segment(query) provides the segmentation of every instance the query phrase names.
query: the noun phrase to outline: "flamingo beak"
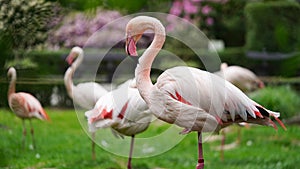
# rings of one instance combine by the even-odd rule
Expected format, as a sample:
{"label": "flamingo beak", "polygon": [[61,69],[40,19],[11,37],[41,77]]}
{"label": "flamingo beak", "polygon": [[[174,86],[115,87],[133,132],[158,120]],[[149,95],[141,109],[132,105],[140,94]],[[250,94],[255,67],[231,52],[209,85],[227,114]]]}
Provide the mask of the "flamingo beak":
{"label": "flamingo beak", "polygon": [[73,62],[75,57],[76,57],[76,53],[73,52],[71,53],[67,56],[66,61],[69,65],[72,65]]}
{"label": "flamingo beak", "polygon": [[263,82],[261,80],[258,84],[259,89],[260,88],[264,88],[265,86]]}
{"label": "flamingo beak", "polygon": [[134,37],[128,36],[126,39],[126,43],[125,48],[127,55],[132,56],[138,56],[136,48],[136,40],[135,42]]}

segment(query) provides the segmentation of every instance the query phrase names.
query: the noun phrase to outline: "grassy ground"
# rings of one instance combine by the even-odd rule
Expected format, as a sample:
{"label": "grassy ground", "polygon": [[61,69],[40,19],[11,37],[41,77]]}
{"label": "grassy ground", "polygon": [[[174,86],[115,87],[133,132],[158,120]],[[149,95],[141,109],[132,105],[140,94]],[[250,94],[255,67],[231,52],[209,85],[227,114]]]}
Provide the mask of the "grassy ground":
{"label": "grassy ground", "polygon": [[[36,150],[31,150],[28,146],[31,140],[30,133],[28,132],[25,149],[21,148],[22,126],[22,121],[8,110],[0,108],[0,168],[25,168],[29,169],[42,168],[90,169],[94,168],[105,169],[113,169],[126,168],[127,158],[118,156],[104,150],[100,147],[96,148],[97,159],[94,162],[91,158],[91,142],[79,123],[76,115],[73,110],[65,110],[47,109],[52,121],[47,123],[38,120],[34,120],[37,148]],[[274,169],[299,168],[300,132],[300,128],[289,126],[287,132],[279,128],[278,132],[269,127],[254,126],[249,129],[242,129],[242,141],[240,146],[225,152],[225,160],[221,162],[219,151],[214,149],[220,144],[220,140],[213,142],[204,142],[204,152],[206,169],[217,169],[222,168],[237,169],[241,168],[248,169]],[[196,133],[192,133],[187,136],[177,145],[169,151],[153,157],[133,159],[133,168],[141,169],[168,168],[176,169],[195,168],[197,155],[197,146]],[[151,125],[149,129],[139,137],[162,132],[168,125]],[[233,127],[231,132],[228,133],[227,143],[231,143],[235,140],[237,127]],[[170,137],[170,141],[174,138]]]}

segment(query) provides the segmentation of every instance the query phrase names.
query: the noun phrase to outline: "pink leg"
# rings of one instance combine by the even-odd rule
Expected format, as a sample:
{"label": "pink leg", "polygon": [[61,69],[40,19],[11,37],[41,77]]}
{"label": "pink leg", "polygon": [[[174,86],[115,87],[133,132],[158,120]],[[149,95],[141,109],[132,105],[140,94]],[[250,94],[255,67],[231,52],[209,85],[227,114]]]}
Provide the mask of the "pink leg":
{"label": "pink leg", "polygon": [[29,131],[31,131],[32,139],[33,149],[36,149],[36,147],[34,135],[34,130],[31,120],[30,121],[31,130]]}
{"label": "pink leg", "polygon": [[202,141],[202,133],[200,132],[198,132],[198,163],[196,167],[196,169],[204,169],[204,160],[203,156]]}
{"label": "pink leg", "polygon": [[22,148],[25,149],[25,141],[26,135],[27,133],[25,124],[25,120],[24,119],[22,120],[23,126],[23,130],[22,143]]}
{"label": "pink leg", "polygon": [[130,147],[130,150],[128,160],[127,169],[131,169],[132,168],[131,163],[132,156],[133,152],[134,142],[134,135],[132,135]]}
{"label": "pink leg", "polygon": [[222,137],[220,151],[220,155],[221,161],[224,161],[224,145],[225,147],[226,134],[224,130],[220,132],[222,132]]}
{"label": "pink leg", "polygon": [[95,132],[93,132],[92,135],[92,141],[91,139],[92,143],[92,160],[95,160],[96,159],[95,148]]}

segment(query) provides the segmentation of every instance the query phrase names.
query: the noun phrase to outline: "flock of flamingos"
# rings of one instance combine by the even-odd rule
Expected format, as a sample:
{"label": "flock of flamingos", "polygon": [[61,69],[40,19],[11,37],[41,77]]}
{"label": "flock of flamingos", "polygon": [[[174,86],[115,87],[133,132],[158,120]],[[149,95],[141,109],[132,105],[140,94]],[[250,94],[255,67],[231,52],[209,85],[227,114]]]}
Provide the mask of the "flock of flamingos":
{"label": "flock of flamingos", "polygon": [[[150,72],[152,63],[162,47],[165,40],[165,29],[161,22],[155,18],[146,16],[138,16],[129,21],[126,28],[126,53],[133,57],[137,56],[136,44],[146,30],[152,30],[155,34],[151,45],[147,48],[139,59],[135,72],[135,78],[127,81],[119,86],[114,90],[108,92],[99,84],[92,82],[82,83],[74,85],[72,79],[73,74],[83,59],[84,55],[83,50],[79,47],[74,47],[67,58],[67,60],[70,65],[65,74],[64,81],[68,94],[77,105],[89,110],[84,114],[87,118],[90,132],[94,138],[97,129],[102,128],[112,128],[115,135],[122,137],[125,136],[132,136],[127,168],[131,169],[131,160],[135,135],[146,130],[151,121],[153,115],[159,119],[168,123],[175,124],[183,128],[180,134],[187,134],[194,131],[198,132],[198,162],[196,168],[200,169],[204,168],[204,162],[202,148],[201,132],[215,132],[234,123],[240,123],[242,122],[253,123],[277,128],[275,123],[270,119],[273,118],[285,129],[284,125],[278,118],[280,114],[267,109],[246,96],[243,92],[265,86],[251,71],[237,66],[229,66],[222,64],[220,72],[212,73],[195,68],[184,66],[180,66],[171,68],[162,73],[158,78],[156,84],[151,83]],[[30,119],[35,118],[43,120],[49,120],[49,117],[37,99],[33,96],[27,93],[21,92],[15,93],[16,75],[16,71],[12,66],[8,71],[8,76],[10,80],[8,95],[9,106],[14,113],[23,120],[23,136],[22,143],[24,147],[26,131],[24,123],[24,119],[29,119],[31,127],[31,135],[35,135]],[[93,144],[92,153],[95,159],[94,144]],[[123,93],[123,97],[114,97]],[[34,137],[32,137],[33,145],[35,147]],[[218,75],[223,73],[223,78]]]}

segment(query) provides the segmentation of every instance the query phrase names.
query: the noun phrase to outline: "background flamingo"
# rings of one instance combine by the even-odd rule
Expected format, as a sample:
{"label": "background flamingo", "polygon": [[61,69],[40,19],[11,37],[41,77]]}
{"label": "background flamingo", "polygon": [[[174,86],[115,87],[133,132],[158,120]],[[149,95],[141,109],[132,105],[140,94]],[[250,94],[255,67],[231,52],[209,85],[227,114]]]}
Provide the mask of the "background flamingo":
{"label": "background flamingo", "polygon": [[228,81],[230,82],[244,92],[248,92],[256,90],[264,87],[264,83],[250,70],[239,66],[233,65],[235,66],[228,66],[227,63],[222,63],[220,67],[220,71],[215,73],[216,74],[223,77]]}
{"label": "background flamingo", "polygon": [[[72,77],[74,73],[78,67],[82,62],[84,57],[84,53],[81,47],[73,47],[70,53],[66,59],[69,64],[71,65],[67,70],[65,73],[64,79],[64,83],[68,94],[71,99],[72,99],[74,103],[85,109],[92,109],[95,105],[98,99],[102,96],[108,92],[102,87],[102,86],[97,83],[93,82],[87,82],[78,84],[75,86],[73,82]],[[92,139],[92,158],[95,159],[95,145]],[[93,138],[96,137],[92,133]]]}
{"label": "background flamingo", "polygon": [[94,109],[90,110],[85,113],[88,119],[89,129],[91,132],[95,132],[98,128],[111,128],[113,132],[116,136],[131,136],[131,142],[129,154],[127,168],[131,169],[131,160],[133,151],[134,139],[135,135],[142,132],[146,130],[151,120],[152,114],[149,110],[147,105],[141,97],[136,87],[135,83],[135,79],[128,81],[121,85],[116,89],[106,94],[99,99]]}
{"label": "background flamingo", "polygon": [[157,117],[163,121],[177,125],[184,128],[181,133],[186,134],[192,131],[198,131],[198,152],[199,156],[198,160],[197,169],[204,168],[204,162],[202,150],[201,132],[210,132],[217,131],[233,123],[244,122],[254,123],[263,125],[276,127],[275,123],[270,118],[270,116],[274,117],[280,124],[281,126],[285,128],[281,121],[277,118],[281,115],[279,113],[268,110],[257,103],[250,99],[236,87],[229,82],[211,73],[190,67],[181,66],[168,69],[159,76],[155,85],[152,84],[150,77],[151,66],[154,59],[159,52],[163,45],[165,40],[165,30],[160,21],[154,18],[145,16],[138,16],[129,21],[126,28],[126,52],[132,56],[137,56],[136,45],[141,36],[146,30],[150,30],[154,32],[154,38],[151,44],[139,59],[135,72],[137,87],[142,97],[148,105],[151,112]]}
{"label": "background flamingo", "polygon": [[[240,66],[230,66],[229,67],[227,63],[222,63],[220,67],[220,71],[214,73],[222,77],[237,87],[242,91],[246,93],[262,88],[264,88],[264,83],[250,70]],[[229,129],[230,128],[227,128],[221,131],[222,135],[220,151],[221,155],[221,160],[224,160],[224,151],[225,147],[226,133]],[[239,144],[240,144],[241,136],[241,128],[238,128],[238,132],[237,139],[234,143],[227,146],[227,148],[232,148]],[[243,126],[250,126],[246,123],[241,123],[238,125]]]}
{"label": "background flamingo", "polygon": [[29,119],[30,122],[32,139],[33,148],[35,148],[34,131],[31,120],[33,118],[37,118],[41,120],[50,120],[50,119],[46,112],[43,108],[40,103],[35,97],[28,93],[22,92],[20,92],[16,93],[15,91],[16,81],[17,77],[15,68],[11,67],[8,71],[7,75],[10,80],[9,88],[8,93],[8,102],[11,109],[17,116],[23,120],[23,132],[22,143],[23,149],[25,146],[26,128],[25,123],[25,119]]}
{"label": "background flamingo", "polygon": [[105,89],[100,85],[98,83],[92,82],[87,82],[78,84],[75,86],[72,79],[73,74],[82,62],[84,57],[84,53],[81,47],[73,47],[71,51],[66,60],[71,65],[67,70],[65,73],[64,80],[65,86],[67,90],[67,92],[70,98],[72,98],[73,102],[83,108],[88,109],[92,109],[95,105],[98,99],[102,96],[107,93],[106,89]]}

